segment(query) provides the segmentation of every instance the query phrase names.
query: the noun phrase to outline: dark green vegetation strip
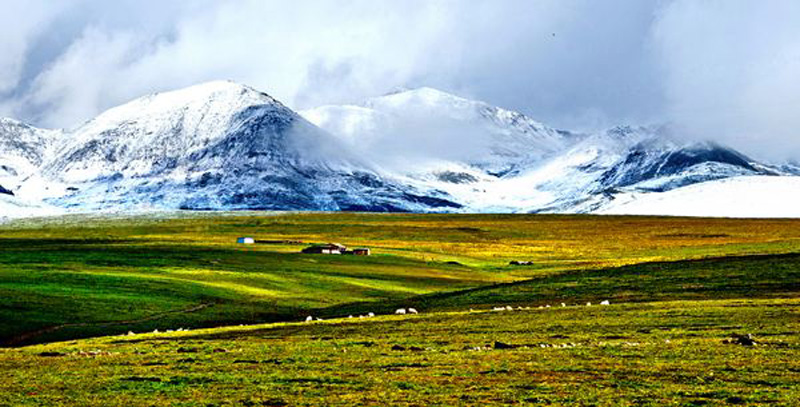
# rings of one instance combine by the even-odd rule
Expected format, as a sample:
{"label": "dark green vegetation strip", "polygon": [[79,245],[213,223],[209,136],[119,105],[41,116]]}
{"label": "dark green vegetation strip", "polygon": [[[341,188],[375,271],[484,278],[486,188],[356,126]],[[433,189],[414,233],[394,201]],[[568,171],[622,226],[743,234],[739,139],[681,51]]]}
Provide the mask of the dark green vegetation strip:
{"label": "dark green vegetation strip", "polygon": [[579,271],[541,277],[519,282],[465,290],[461,292],[436,294],[411,299],[427,309],[447,310],[468,307],[489,307],[499,305],[528,305],[541,306],[582,305],[589,303],[597,305],[604,300],[620,303],[686,300],[782,298],[790,298],[800,296],[800,254],[763,255],[651,263],[590,271]]}

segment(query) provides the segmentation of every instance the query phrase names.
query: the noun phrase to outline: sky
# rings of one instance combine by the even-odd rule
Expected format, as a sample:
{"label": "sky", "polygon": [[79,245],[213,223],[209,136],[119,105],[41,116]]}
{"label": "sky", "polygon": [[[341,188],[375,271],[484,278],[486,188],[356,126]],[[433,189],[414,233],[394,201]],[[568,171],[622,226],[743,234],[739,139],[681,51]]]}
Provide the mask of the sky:
{"label": "sky", "polygon": [[432,87],[518,111],[557,128],[594,132],[615,125],[668,124],[685,137],[726,143],[758,158],[800,159],[800,2],[777,0],[767,2],[735,0],[354,0],[248,1],[172,0],[0,0],[0,115],[15,118],[43,127],[73,128],[106,109],[148,93],[174,89],[210,80],[230,79],[264,91],[297,110],[328,104],[354,103],[401,88]]}

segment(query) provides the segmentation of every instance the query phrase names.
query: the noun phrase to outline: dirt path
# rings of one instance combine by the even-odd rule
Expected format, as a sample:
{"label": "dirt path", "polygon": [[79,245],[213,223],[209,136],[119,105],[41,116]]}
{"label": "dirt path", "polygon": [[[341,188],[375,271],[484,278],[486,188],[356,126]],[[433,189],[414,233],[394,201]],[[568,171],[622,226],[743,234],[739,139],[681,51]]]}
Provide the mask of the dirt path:
{"label": "dirt path", "polygon": [[199,311],[213,305],[212,303],[204,303],[186,309],[166,311],[137,319],[117,321],[107,321],[63,324],[45,328],[39,330],[21,334],[3,343],[2,345],[10,347],[16,346],[20,344],[27,343],[32,339],[45,334],[55,332],[65,328],[94,326],[95,327],[108,327],[132,324],[156,320],[172,314],[184,314]]}

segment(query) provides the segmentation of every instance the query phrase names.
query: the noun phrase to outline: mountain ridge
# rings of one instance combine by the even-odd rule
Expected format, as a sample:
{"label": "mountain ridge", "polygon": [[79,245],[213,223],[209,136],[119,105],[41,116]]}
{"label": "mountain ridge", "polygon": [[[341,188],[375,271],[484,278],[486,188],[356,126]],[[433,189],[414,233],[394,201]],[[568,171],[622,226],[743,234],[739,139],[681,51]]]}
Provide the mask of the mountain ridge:
{"label": "mountain ridge", "polygon": [[795,174],[794,167],[760,163],[733,149],[719,144],[677,141],[666,128],[621,126],[590,135],[549,127],[520,113],[428,88],[405,90],[366,100],[362,105],[324,106],[297,113],[265,93],[231,81],[214,81],[172,91],[150,94],[107,110],[73,130],[42,130],[11,119],[0,119],[0,189],[11,199],[71,210],[197,209],[208,210],[270,209],[287,210],[454,212],[599,212],[620,196],[661,193],[695,184],[733,177]]}

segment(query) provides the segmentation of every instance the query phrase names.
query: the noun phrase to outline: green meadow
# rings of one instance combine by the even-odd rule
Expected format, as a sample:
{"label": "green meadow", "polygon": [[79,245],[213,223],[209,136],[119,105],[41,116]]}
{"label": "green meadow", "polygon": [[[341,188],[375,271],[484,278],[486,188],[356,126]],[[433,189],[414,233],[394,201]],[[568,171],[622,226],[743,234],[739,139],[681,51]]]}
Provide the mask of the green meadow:
{"label": "green meadow", "polygon": [[[76,216],[22,220],[0,225],[0,344],[0,406],[35,405],[223,406],[376,405],[798,405],[800,373],[800,221],[539,215],[453,215],[286,213],[183,213],[131,216]],[[326,242],[371,248],[372,256],[313,255],[299,252],[309,244]],[[724,342],[734,335],[752,334],[756,346]],[[247,246],[235,243],[240,235],[270,242]],[[420,315],[394,315],[395,308],[418,308]],[[323,321],[302,322],[309,314]],[[509,265],[511,261],[531,262],[522,266]],[[497,307],[510,307],[513,311],[491,311]],[[374,318],[357,318],[372,311]]]}

